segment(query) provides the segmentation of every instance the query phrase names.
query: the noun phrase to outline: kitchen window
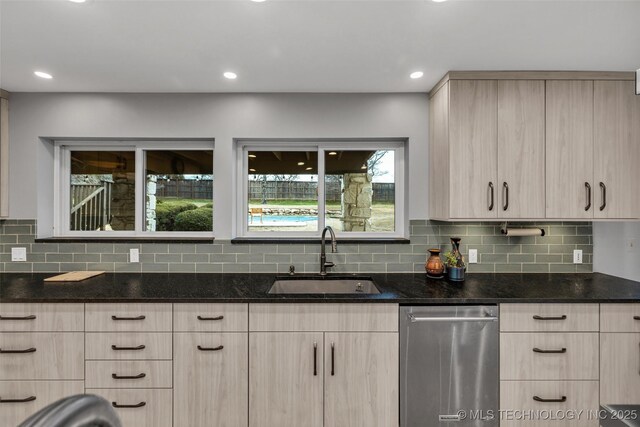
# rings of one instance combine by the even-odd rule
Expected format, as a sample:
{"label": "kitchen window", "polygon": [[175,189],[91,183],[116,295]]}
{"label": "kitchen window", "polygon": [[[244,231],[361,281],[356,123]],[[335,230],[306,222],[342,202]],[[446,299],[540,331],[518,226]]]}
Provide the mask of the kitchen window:
{"label": "kitchen window", "polygon": [[404,238],[404,142],[396,141],[381,142],[377,141],[323,142],[319,143],[303,142],[256,142],[242,141],[238,147],[238,192],[240,196],[238,202],[237,235],[243,237],[267,238],[318,237],[325,226],[330,226],[343,238]]}
{"label": "kitchen window", "polygon": [[106,142],[56,141],[55,147],[57,186],[59,190],[55,196],[56,211],[55,226],[55,237],[144,237],[148,238],[213,237],[213,141],[122,141]]}

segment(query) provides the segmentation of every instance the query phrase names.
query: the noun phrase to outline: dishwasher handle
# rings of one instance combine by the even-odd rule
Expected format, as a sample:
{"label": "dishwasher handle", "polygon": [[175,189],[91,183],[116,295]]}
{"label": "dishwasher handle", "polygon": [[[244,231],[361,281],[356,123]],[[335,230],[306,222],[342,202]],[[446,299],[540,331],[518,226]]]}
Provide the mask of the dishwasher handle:
{"label": "dishwasher handle", "polygon": [[444,317],[422,316],[417,316],[412,313],[406,314],[412,323],[417,322],[493,322],[498,321],[498,316],[486,316],[464,317]]}

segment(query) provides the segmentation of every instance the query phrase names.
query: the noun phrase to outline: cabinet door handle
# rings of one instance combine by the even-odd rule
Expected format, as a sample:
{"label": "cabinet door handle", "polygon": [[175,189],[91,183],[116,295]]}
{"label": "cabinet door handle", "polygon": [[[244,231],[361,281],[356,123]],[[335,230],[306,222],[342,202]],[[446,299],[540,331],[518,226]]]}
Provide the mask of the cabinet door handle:
{"label": "cabinet door handle", "polygon": [[144,401],[143,401],[136,404],[120,404],[116,402],[112,402],[112,406],[115,408],[138,408],[146,406],[146,402]]}
{"label": "cabinet door handle", "polygon": [[600,207],[599,208],[600,211],[603,211],[606,207],[607,204],[606,185],[602,182],[599,183],[601,191],[602,203]]}
{"label": "cabinet door handle", "polygon": [[640,321],[640,316],[634,316],[633,319],[636,320]]}
{"label": "cabinet door handle", "polygon": [[567,349],[565,348],[554,350],[544,350],[537,348],[533,348],[533,352],[539,353],[552,354],[562,354],[567,352]]}
{"label": "cabinet door handle", "polygon": [[126,321],[139,320],[143,320],[147,317],[144,315],[142,315],[134,317],[121,317],[113,315],[110,317],[115,321]]}
{"label": "cabinet door handle", "polygon": [[505,199],[503,206],[503,211],[507,211],[509,206],[509,187],[507,182],[503,182],[503,191]]}
{"label": "cabinet door handle", "polygon": [[313,375],[316,376],[317,376],[317,342],[314,342],[313,345]]}
{"label": "cabinet door handle", "polygon": [[0,403],[22,403],[31,402],[36,400],[36,396],[31,396],[26,398],[20,399],[6,399],[0,398]]}
{"label": "cabinet door handle", "polygon": [[587,204],[585,207],[585,211],[588,211],[591,207],[591,185],[587,182],[585,182],[586,193],[587,199]]}
{"label": "cabinet door handle", "polygon": [[335,374],[335,345],[333,341],[331,344],[331,376],[334,376]]}
{"label": "cabinet door handle", "polygon": [[223,349],[225,347],[222,345],[215,347],[205,347],[198,345],[197,348],[198,350],[203,351],[219,351]]}
{"label": "cabinet door handle", "polygon": [[489,203],[488,210],[491,211],[493,210],[494,206],[494,186],[493,182],[489,182],[488,187],[489,185],[489,195],[490,195],[489,199]]}
{"label": "cabinet door handle", "polygon": [[0,353],[5,354],[20,354],[31,353],[36,352],[36,348],[32,347],[32,348],[16,350],[6,350],[0,349]]}
{"label": "cabinet door handle", "polygon": [[567,316],[566,315],[556,316],[547,316],[533,315],[533,319],[536,320],[541,320],[545,321],[548,320],[552,321],[559,320],[566,320],[567,318]]}
{"label": "cabinet door handle", "polygon": [[539,402],[553,402],[557,403],[562,402],[566,402],[567,398],[566,396],[562,396],[561,398],[556,398],[548,399],[542,398],[538,396],[533,396],[533,400]]}
{"label": "cabinet door handle", "polygon": [[142,350],[146,348],[146,346],[145,345],[141,345],[133,347],[124,347],[113,345],[110,347],[115,351],[129,351]]}
{"label": "cabinet door handle", "polygon": [[125,375],[120,375],[113,373],[112,374],[112,378],[115,379],[141,379],[146,377],[146,375],[145,373],[141,373],[137,375],[133,375],[129,376]]}
{"label": "cabinet door handle", "polygon": [[26,316],[0,316],[0,320],[35,320],[37,316],[33,315],[28,315]]}
{"label": "cabinet door handle", "polygon": [[222,315],[214,317],[205,317],[198,315],[197,318],[198,320],[205,321],[215,321],[224,319],[224,316]]}

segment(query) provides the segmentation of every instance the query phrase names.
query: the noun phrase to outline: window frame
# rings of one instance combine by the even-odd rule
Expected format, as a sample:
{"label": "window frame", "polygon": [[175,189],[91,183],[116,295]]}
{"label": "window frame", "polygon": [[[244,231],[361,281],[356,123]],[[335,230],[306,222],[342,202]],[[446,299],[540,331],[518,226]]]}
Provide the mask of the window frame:
{"label": "window frame", "polygon": [[[348,232],[335,230],[336,236],[343,240],[380,239],[401,239],[406,238],[405,226],[406,222],[405,165],[405,152],[407,145],[406,139],[394,138],[395,139],[319,140],[236,140],[237,155],[236,164],[237,168],[236,209],[236,237],[243,238],[273,240],[271,239],[313,238],[320,237],[326,219],[325,198],[325,151],[394,150],[394,182],[395,186],[394,211],[394,231],[356,232]],[[248,227],[248,172],[248,151],[307,151],[311,148],[315,149],[318,155],[318,229],[314,231],[293,231],[271,232],[250,231]]]}
{"label": "window frame", "polygon": [[[145,239],[160,239],[165,240],[191,238],[213,238],[215,229],[210,232],[192,231],[146,231],[144,214],[146,207],[146,151],[163,150],[190,151],[209,150],[214,151],[215,160],[215,143],[213,139],[202,140],[198,139],[181,140],[177,139],[166,140],[106,139],[93,140],[89,139],[75,139],[67,140],[62,139],[54,141],[54,218],[53,237],[100,239],[140,238]],[[74,231],[70,229],[70,184],[71,166],[70,155],[71,151],[135,151],[135,230],[125,231]],[[215,189],[212,204],[215,199]]]}

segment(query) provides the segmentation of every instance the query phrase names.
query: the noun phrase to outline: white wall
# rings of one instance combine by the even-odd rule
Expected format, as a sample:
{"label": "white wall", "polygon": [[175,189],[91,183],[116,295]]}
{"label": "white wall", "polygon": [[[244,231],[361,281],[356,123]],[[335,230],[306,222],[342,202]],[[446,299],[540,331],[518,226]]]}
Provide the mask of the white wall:
{"label": "white wall", "polygon": [[428,99],[425,94],[69,94],[13,93],[10,104],[10,219],[32,219],[37,217],[38,193],[42,199],[54,191],[51,176],[51,150],[41,141],[40,137],[135,137],[216,138],[214,165],[216,210],[214,220],[217,238],[231,238],[232,215],[222,207],[232,207],[235,198],[232,182],[234,163],[232,148],[234,138],[354,138],[399,137],[408,138],[409,176],[408,189],[409,219],[427,219]]}
{"label": "white wall", "polygon": [[[608,223],[594,223],[593,228],[594,252],[594,271],[613,275],[633,280],[640,281],[640,249],[638,246],[640,243],[640,222],[612,222]],[[631,242],[633,242],[633,248],[629,247]]]}

